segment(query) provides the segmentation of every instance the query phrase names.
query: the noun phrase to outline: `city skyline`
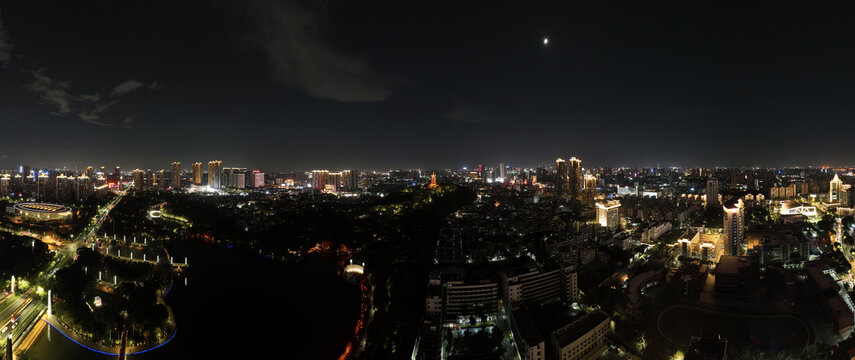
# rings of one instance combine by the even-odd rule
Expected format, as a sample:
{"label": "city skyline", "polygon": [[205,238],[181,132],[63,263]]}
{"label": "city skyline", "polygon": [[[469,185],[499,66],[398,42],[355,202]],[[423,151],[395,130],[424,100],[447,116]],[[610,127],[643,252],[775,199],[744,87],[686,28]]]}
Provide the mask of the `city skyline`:
{"label": "city skyline", "polygon": [[[253,168],[446,168],[499,162],[532,166],[549,163],[554,154],[576,153],[593,166],[723,166],[848,165],[851,152],[827,133],[849,133],[855,109],[845,97],[855,76],[849,68],[855,53],[845,45],[851,34],[845,9],[782,5],[769,17],[765,6],[749,3],[739,14],[698,4],[682,4],[662,9],[647,5],[545,3],[535,6],[456,4],[454,11],[405,3],[376,7],[337,2],[323,6],[305,3],[249,1],[229,4],[112,5],[56,3],[47,7],[24,2],[0,5],[0,118],[6,119],[7,132],[20,135],[0,140],[0,169],[26,163],[57,167],[84,167],[89,158],[105,164],[126,162],[140,168],[159,168],[175,160],[216,159]],[[296,17],[306,20],[305,26],[288,27]],[[807,127],[822,122],[823,131]],[[799,29],[791,23],[814,24]]]}
{"label": "city skyline", "polygon": [[[330,167],[316,166],[304,168],[270,167],[248,167],[241,163],[227,163],[221,166],[231,167],[239,166],[250,171],[257,170],[279,172],[297,172],[310,173],[317,170],[333,171],[346,170],[375,171],[379,172],[392,171],[404,171],[417,170],[421,171],[444,170],[450,171],[465,170],[477,170],[479,165],[485,169],[498,169],[500,165],[504,165],[508,169],[520,169],[533,170],[538,168],[555,169],[554,159],[552,162],[545,161],[536,165],[528,165],[524,166],[510,163],[476,163],[451,167],[407,167],[403,166],[375,168],[361,168],[344,166],[340,167]],[[755,169],[825,169],[829,170],[855,168],[855,165],[834,164],[828,165],[794,165],[772,166],[689,166],[656,164],[652,166],[629,166],[625,165],[609,166],[580,166],[584,170],[613,169],[738,169],[746,170]],[[16,171],[28,166],[41,171],[51,170],[68,171],[85,174],[89,167],[105,166],[83,162],[87,165],[56,167],[34,165],[29,163],[17,163],[7,167],[0,167],[0,170],[11,170]],[[129,174],[136,170],[153,171],[170,170],[176,168],[170,165],[174,163],[187,164],[181,161],[172,161],[161,167],[125,167],[120,165],[116,166],[123,169],[122,174]],[[188,165],[178,165],[182,173],[194,173],[193,162]],[[201,174],[208,174],[207,163],[214,160],[204,160],[205,169],[201,169]],[[112,172],[113,167],[107,166],[105,174]]]}
{"label": "city skyline", "polygon": [[0,360],[169,359],[221,359],[416,360],[855,359],[855,153],[846,137],[855,131],[854,3],[541,1],[532,2],[283,0],[79,1],[0,1],[0,270]]}

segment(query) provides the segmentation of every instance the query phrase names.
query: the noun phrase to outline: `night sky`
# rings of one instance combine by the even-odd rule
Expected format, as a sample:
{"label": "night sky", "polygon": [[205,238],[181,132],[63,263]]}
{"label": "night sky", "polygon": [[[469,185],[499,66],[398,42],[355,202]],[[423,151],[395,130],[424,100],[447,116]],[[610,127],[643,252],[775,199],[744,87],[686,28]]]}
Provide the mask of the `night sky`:
{"label": "night sky", "polygon": [[584,166],[722,166],[853,165],[852,135],[855,128],[855,25],[853,7],[782,1],[766,3],[678,2],[668,4],[643,1],[515,1],[511,2],[339,1],[224,2],[208,1],[27,1],[0,1],[0,168],[14,168],[23,163],[39,167],[100,165],[159,169],[179,160],[188,168],[191,162],[221,159],[225,165],[276,170],[334,169],[445,168],[503,163],[520,166],[551,164],[555,157],[581,156]]}

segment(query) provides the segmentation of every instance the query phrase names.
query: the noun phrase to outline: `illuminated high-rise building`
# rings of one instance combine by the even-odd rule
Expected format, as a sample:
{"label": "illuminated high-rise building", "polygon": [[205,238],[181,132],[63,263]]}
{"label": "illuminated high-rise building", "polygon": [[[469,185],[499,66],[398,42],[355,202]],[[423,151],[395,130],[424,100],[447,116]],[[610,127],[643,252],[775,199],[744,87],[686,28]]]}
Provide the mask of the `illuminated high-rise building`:
{"label": "illuminated high-rise building", "polygon": [[507,180],[507,175],[506,168],[504,163],[499,163],[498,173],[497,176],[503,180]]}
{"label": "illuminated high-rise building", "polygon": [[597,177],[589,174],[585,174],[584,177],[584,192],[585,196],[584,197],[585,203],[589,204],[592,203],[596,195],[597,183]]}
{"label": "illuminated high-rise building", "polygon": [[556,161],[556,170],[554,182],[555,182],[555,194],[560,197],[566,196],[568,193],[568,170],[566,160],[559,158]]}
{"label": "illuminated high-rise building", "polygon": [[222,161],[210,161],[208,164],[208,186],[213,189],[220,189],[221,185],[222,169]]}
{"label": "illuminated high-rise building", "polygon": [[172,171],[171,176],[172,180],[170,185],[172,189],[179,189],[181,186],[181,175],[180,162],[173,162],[172,165]]}
{"label": "illuminated high-rise building", "polygon": [[616,200],[602,203],[600,202],[596,203],[597,215],[597,220],[600,226],[606,227],[613,230],[620,228],[620,202]]}
{"label": "illuminated high-rise building", "polygon": [[837,173],[835,173],[834,178],[830,182],[829,199],[829,203],[839,203],[841,198],[841,193],[843,189],[843,182],[839,178]]}
{"label": "illuminated high-rise building", "polygon": [[246,188],[246,168],[223,168],[222,181],[221,186],[231,188]]}
{"label": "illuminated high-rise building", "polygon": [[581,159],[572,156],[568,161],[568,192],[570,196],[570,199],[577,200],[581,200],[582,196],[583,182],[584,182],[583,178],[584,174],[581,165]]}
{"label": "illuminated high-rise building", "polygon": [[94,192],[93,181],[94,179],[84,175],[76,178],[75,191],[76,200],[79,201],[90,196]]}
{"label": "illuminated high-rise building", "polygon": [[192,164],[193,185],[202,185],[202,164],[201,162],[197,162]]}
{"label": "illuminated high-rise building", "polygon": [[261,170],[253,170],[250,177],[250,187],[256,188],[261,187],[265,185],[265,173],[260,171]]}
{"label": "illuminated high-rise building", "polygon": [[342,174],[339,172],[336,173],[332,172],[327,174],[327,181],[326,188],[330,188],[333,190],[338,190],[338,188],[342,187],[341,178],[342,180]]}
{"label": "illuminated high-rise building", "polygon": [[5,175],[0,176],[0,195],[4,196],[8,196],[9,195],[11,191],[11,187],[12,177],[7,174]]}
{"label": "illuminated high-rise building", "polygon": [[312,188],[320,191],[324,190],[325,187],[328,182],[328,178],[329,170],[312,170]]}
{"label": "illuminated high-rise building", "polygon": [[119,187],[117,188],[121,188],[122,177],[121,172],[121,168],[118,166],[116,166],[114,172],[113,171],[112,181]]}
{"label": "illuminated high-rise building", "polygon": [[156,182],[155,182],[158,188],[162,189],[166,188],[165,171],[166,170],[162,169],[156,172],[157,176]]}
{"label": "illuminated high-rise building", "polygon": [[725,231],[726,248],[729,255],[735,256],[740,255],[744,240],[745,229],[744,210],[744,205],[741,199],[731,199],[723,204],[724,216],[723,220]]}
{"label": "illuminated high-rise building", "polygon": [[343,170],[342,172],[343,186],[345,190],[349,191],[353,191],[358,190],[359,186],[359,182],[360,174],[359,170]]}
{"label": "illuminated high-rise building", "polygon": [[133,172],[133,176],[134,186],[136,189],[141,190],[145,189],[145,170],[135,169]]}
{"label": "illuminated high-rise building", "polygon": [[719,184],[717,178],[711,178],[707,180],[706,191],[706,196],[707,206],[719,206]]}
{"label": "illuminated high-rise building", "polygon": [[88,166],[86,169],[85,174],[87,178],[93,179],[95,174],[94,171],[94,167],[92,166]]}

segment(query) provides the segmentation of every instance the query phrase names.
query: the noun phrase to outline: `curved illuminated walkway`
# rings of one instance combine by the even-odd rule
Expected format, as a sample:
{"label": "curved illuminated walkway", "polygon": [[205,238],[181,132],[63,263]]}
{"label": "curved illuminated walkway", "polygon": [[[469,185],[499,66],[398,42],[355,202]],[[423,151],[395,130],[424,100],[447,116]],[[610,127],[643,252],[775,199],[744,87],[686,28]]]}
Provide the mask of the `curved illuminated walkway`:
{"label": "curved illuminated walkway", "polygon": [[762,350],[775,351],[786,349],[801,349],[813,343],[813,331],[810,325],[798,316],[791,314],[742,314],[708,309],[682,304],[668,307],[662,310],[657,317],[657,328],[660,334],[669,341],[677,345],[686,346],[691,336],[701,336],[706,332],[719,333],[730,342],[739,343]]}
{"label": "curved illuminated walkway", "polygon": [[[109,346],[98,344],[82,337],[66,327],[53,315],[49,315],[45,314],[41,320],[46,323],[73,342],[89,350],[106,355],[117,356],[121,346]],[[136,355],[157,349],[169,343],[177,335],[177,325],[170,335],[153,344],[152,343],[136,346],[131,346],[126,348],[126,355]],[[161,303],[173,288],[174,283],[171,283],[169,287],[159,301]],[[173,319],[171,308],[167,307],[170,319]]]}
{"label": "curved illuminated walkway", "polygon": [[[95,343],[81,337],[74,332],[67,328],[58,321],[55,316],[46,314],[42,320],[70,340],[79,345],[89,350],[106,355],[117,356],[120,349],[120,346],[107,346]],[[158,343],[127,347],[126,350],[126,355],[138,355],[162,347],[171,341],[177,335],[177,327],[170,336],[166,337]]]}

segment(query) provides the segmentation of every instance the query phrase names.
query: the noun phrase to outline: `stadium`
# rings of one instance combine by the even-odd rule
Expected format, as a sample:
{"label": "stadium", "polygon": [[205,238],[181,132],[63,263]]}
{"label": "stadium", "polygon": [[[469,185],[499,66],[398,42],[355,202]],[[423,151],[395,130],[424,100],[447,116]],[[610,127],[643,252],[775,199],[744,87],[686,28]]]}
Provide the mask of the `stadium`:
{"label": "stadium", "polygon": [[72,215],[72,209],[67,206],[55,204],[41,203],[33,203],[29,202],[16,204],[11,209],[7,208],[7,212],[9,212],[13,215],[18,217],[22,220],[31,221],[66,221],[71,219]]}

